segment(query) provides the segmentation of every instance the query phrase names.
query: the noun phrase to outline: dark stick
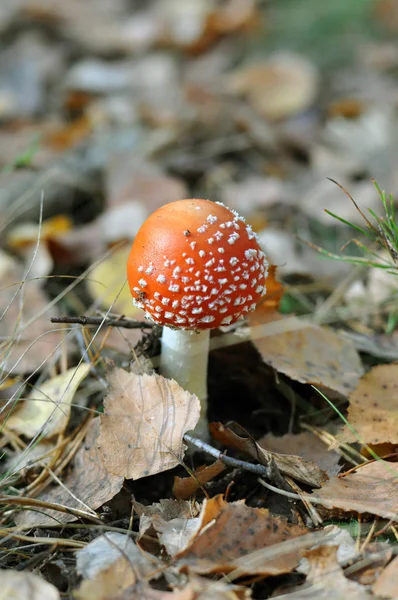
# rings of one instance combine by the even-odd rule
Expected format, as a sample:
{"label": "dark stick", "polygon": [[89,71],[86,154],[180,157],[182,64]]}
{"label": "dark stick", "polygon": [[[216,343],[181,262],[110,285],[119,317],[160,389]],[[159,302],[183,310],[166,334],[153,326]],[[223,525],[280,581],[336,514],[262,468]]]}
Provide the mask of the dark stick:
{"label": "dark stick", "polygon": [[270,468],[260,464],[254,464],[225,455],[220,451],[203,441],[188,434],[184,434],[184,440],[190,443],[197,448],[218,459],[228,466],[240,468],[262,476],[268,479],[272,478],[272,472]]}
{"label": "dark stick", "polygon": [[52,323],[59,323],[74,324],[100,326],[122,327],[128,329],[137,329],[152,328],[153,324],[148,322],[140,321],[124,318],[117,319],[113,318],[93,317],[89,317],[82,315],[84,316],[72,317],[65,316],[61,317],[53,317],[50,319]]}

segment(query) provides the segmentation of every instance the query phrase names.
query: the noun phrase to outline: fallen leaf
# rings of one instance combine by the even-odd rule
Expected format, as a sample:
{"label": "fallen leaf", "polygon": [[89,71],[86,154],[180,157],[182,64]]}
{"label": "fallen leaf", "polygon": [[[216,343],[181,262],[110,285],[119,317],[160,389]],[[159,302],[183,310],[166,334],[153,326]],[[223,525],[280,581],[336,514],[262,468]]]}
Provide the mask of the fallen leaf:
{"label": "fallen leaf", "polygon": [[324,472],[330,477],[339,473],[340,469],[339,464],[340,456],[337,452],[329,450],[327,445],[322,442],[320,438],[311,432],[306,431],[298,434],[286,434],[282,436],[275,436],[272,434],[267,434],[257,441],[257,444],[269,452],[276,453],[282,453],[287,451],[302,458],[306,461],[312,461]]}
{"label": "fallen leaf", "polygon": [[131,295],[127,283],[126,269],[127,259],[130,251],[130,247],[125,246],[114,251],[102,261],[91,271],[90,276],[86,281],[89,292],[95,301],[96,305],[107,310],[110,309],[114,312],[125,315],[131,318],[143,319],[144,312],[133,305]]}
{"label": "fallen leaf", "polygon": [[305,584],[297,586],[291,593],[285,588],[283,594],[272,596],[275,598],[301,599],[306,598],[317,600],[340,600],[343,598],[349,598],[355,600],[371,600],[372,597],[365,587],[346,578],[342,569],[337,561],[336,554],[337,549],[336,546],[323,546],[305,552],[305,556],[310,565],[310,569]]}
{"label": "fallen leaf", "polygon": [[[76,567],[77,573],[85,579],[92,579],[110,566],[118,559],[122,557],[131,562],[131,567],[135,562],[138,571],[144,576],[152,571],[153,565],[156,561],[154,557],[148,557],[144,551],[140,550],[132,539],[126,534],[115,532],[108,532],[104,535],[100,535],[87,545],[76,553]],[[133,572],[134,581],[136,580]]]}
{"label": "fallen leaf", "polygon": [[[118,153],[113,154],[107,165],[106,177],[107,199],[107,206],[111,209],[129,203],[135,204],[138,216],[140,211],[144,219],[161,206],[177,199],[189,197],[189,191],[183,180],[167,175],[157,163],[137,159],[136,152],[128,153]],[[136,229],[136,222],[131,225]],[[159,190],[163,191],[159,195]]]}
{"label": "fallen leaf", "polygon": [[[74,458],[71,471],[63,479],[63,487],[58,486],[51,489],[47,492],[43,492],[38,498],[43,501],[52,502],[78,509],[84,509],[86,505],[95,510],[114,497],[121,490],[123,483],[123,477],[113,475],[105,468],[102,457],[97,448],[100,421],[98,416],[91,423],[82,446]],[[40,512],[24,510],[18,513],[15,519],[18,525],[25,526],[50,526],[56,522],[67,523],[77,518],[66,513],[58,512],[54,510],[40,509]]]}
{"label": "fallen leaf", "polygon": [[82,142],[92,133],[96,123],[85,114],[77,118],[72,122],[52,127],[52,131],[48,132],[46,136],[45,143],[51,148],[57,151],[64,151],[72,149]]}
{"label": "fallen leaf", "polygon": [[386,566],[392,560],[394,548],[387,542],[378,542],[377,541],[368,543],[361,553],[362,567],[360,563],[358,568],[350,577],[359,584],[369,586],[375,583]]}
{"label": "fallen leaf", "polygon": [[398,520],[398,498],[396,493],[398,476],[398,464],[380,460],[367,463],[344,476],[330,478],[314,495],[321,499],[323,505],[330,509],[336,508],[348,512],[368,513],[394,520]]}
{"label": "fallen leaf", "polygon": [[98,440],[100,451],[107,469],[113,474],[122,475],[128,479],[137,479],[170,469],[181,463],[185,449],[183,438],[185,432],[194,428],[199,419],[200,403],[197,397],[184,390],[173,380],[166,379],[159,375],[139,375],[115,368],[108,376],[110,391],[104,401],[105,411],[101,419],[101,432]]}
{"label": "fallen leaf", "polygon": [[2,341],[0,345],[0,362],[3,372],[11,374],[19,374],[30,373],[41,368],[52,355],[57,347],[62,343],[63,333],[59,330],[54,330],[49,323],[51,316],[58,316],[55,308],[50,306],[47,298],[37,281],[27,281],[21,264],[3,252],[0,252],[0,278],[1,282],[0,297],[0,337]]}
{"label": "fallen leaf", "polygon": [[359,356],[352,342],[327,328],[313,325],[295,317],[283,317],[275,313],[270,313],[260,305],[255,311],[248,316],[253,342],[260,353],[265,363],[271,365],[276,371],[284,373],[294,380],[304,383],[314,384],[334,390],[346,395],[355,388],[363,370]]}
{"label": "fallen leaf", "polygon": [[266,294],[261,302],[261,311],[266,312],[272,313],[278,310],[284,293],[284,287],[282,283],[276,279],[277,270],[277,266],[273,265],[269,265],[267,278],[266,283]]}
{"label": "fallen leaf", "polygon": [[375,583],[372,588],[373,593],[378,597],[381,597],[391,599],[397,599],[398,579],[398,557],[395,557],[390,563],[382,572]]}
{"label": "fallen leaf", "polygon": [[311,105],[315,99],[318,91],[318,74],[314,65],[307,59],[298,55],[287,53],[281,53],[273,56],[268,61],[248,66],[229,76],[227,86],[230,91],[247,97],[248,101],[259,114],[270,121],[276,121],[286,118],[303,111]]}
{"label": "fallen leaf", "polygon": [[200,526],[199,512],[199,506],[194,503],[181,500],[164,499],[157,503],[147,506],[142,505],[138,502],[134,502],[134,509],[140,518],[139,529],[139,534],[140,546],[149,550],[151,549],[151,542],[143,539],[143,535],[147,538],[154,535],[157,540],[156,549],[160,543],[164,547],[170,556],[174,556],[178,552],[184,549],[187,545]]}
{"label": "fallen leaf", "polygon": [[60,596],[58,590],[54,586],[35,574],[25,571],[21,572],[10,570],[0,570],[1,587],[0,594],[0,600],[60,600]]}
{"label": "fallen leaf", "polygon": [[184,477],[185,478],[175,476],[173,486],[173,493],[176,498],[181,499],[187,499],[199,490],[201,486],[202,486],[213,479],[225,470],[226,466],[222,461],[218,460],[210,465],[200,467],[193,471],[194,476]]}
{"label": "fallen leaf", "polygon": [[154,503],[150,505],[144,505],[136,501],[133,503],[136,511],[139,516],[145,516],[150,517],[155,516],[159,516],[166,521],[169,521],[176,518],[191,518],[199,514],[199,505],[194,502],[188,502],[184,500],[164,498],[166,499],[160,499],[159,503]]}
{"label": "fallen leaf", "polygon": [[72,368],[61,374],[45,382],[38,388],[33,390],[25,401],[20,402],[20,407],[13,411],[7,421],[7,427],[30,439],[39,434],[44,438],[50,438],[64,432],[69,422],[71,407],[77,389],[90,370],[91,364],[83,363],[76,368]]}
{"label": "fallen leaf", "polygon": [[39,238],[41,243],[50,241],[71,230],[72,226],[72,222],[68,216],[60,214],[43,221],[41,225],[34,223],[23,223],[16,226],[7,232],[6,241],[9,247],[17,251],[29,245],[36,245]]}
{"label": "fallen leaf", "polygon": [[245,600],[252,598],[251,590],[245,586],[234,585],[222,580],[217,581],[203,577],[200,577],[190,574],[188,583],[186,587],[180,590],[174,592],[175,596],[165,596],[164,600]]}
{"label": "fallen leaf", "polygon": [[108,600],[112,598],[117,598],[128,588],[135,585],[137,581],[144,580],[152,574],[156,577],[160,575],[159,567],[161,563],[153,556],[140,549],[128,535],[115,532],[109,532],[98,537],[76,553],[76,571],[85,579],[74,595],[80,600]]}
{"label": "fallen leaf", "polygon": [[[221,443],[246,453],[262,464],[268,466],[273,459],[277,467],[281,473],[312,487],[319,488],[328,477],[314,462],[305,460],[299,456],[269,452],[252,438],[239,436],[231,427],[225,426],[220,423],[212,423],[209,425],[212,436]],[[237,424],[231,423],[230,425],[239,428]]]}
{"label": "fallen leaf", "polygon": [[398,363],[383,365],[379,365],[373,368],[361,378],[357,387],[351,394],[347,418],[350,426],[345,425],[342,431],[337,436],[338,443],[348,443],[360,441],[368,444],[398,443]]}
{"label": "fallen leaf", "polygon": [[[268,510],[249,507],[242,501],[228,503],[219,495],[209,500],[205,500],[200,518],[201,526],[186,549],[175,556],[180,567],[189,567],[189,570],[198,573],[228,573],[234,570],[239,563],[239,559],[258,550],[288,539],[305,534],[307,530],[295,525],[291,525],[279,518],[271,515]],[[299,558],[298,552],[292,552],[282,557],[277,558],[252,569],[248,560],[244,567],[244,574],[252,574],[273,575],[289,572],[297,565]]]}

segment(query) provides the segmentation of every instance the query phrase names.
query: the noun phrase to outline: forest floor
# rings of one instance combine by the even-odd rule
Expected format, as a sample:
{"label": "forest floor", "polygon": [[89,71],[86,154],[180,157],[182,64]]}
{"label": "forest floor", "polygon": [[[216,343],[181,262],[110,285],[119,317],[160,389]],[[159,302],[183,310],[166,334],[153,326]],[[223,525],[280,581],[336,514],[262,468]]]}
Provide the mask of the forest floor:
{"label": "forest floor", "polygon": [[[394,199],[398,197],[398,2],[394,0],[338,0],[330,4],[312,0],[150,0],[67,0],[9,0],[0,3],[0,562],[0,598],[24,600],[208,600],[286,598],[398,598],[398,370],[398,238]],[[157,374],[161,332],[132,301],[126,281],[126,261],[134,237],[147,216],[167,202],[194,197],[220,201],[243,216],[256,233],[271,266],[265,299],[247,319],[212,332],[208,377],[210,439],[204,444],[186,427],[195,420],[189,392]],[[173,410],[172,427],[161,420]]]}

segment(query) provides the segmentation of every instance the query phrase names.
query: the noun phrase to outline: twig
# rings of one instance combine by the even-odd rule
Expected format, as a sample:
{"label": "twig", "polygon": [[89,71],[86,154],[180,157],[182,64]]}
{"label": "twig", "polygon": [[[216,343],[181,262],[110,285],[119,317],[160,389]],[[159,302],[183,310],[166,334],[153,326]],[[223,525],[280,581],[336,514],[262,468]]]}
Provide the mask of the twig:
{"label": "twig", "polygon": [[153,324],[149,322],[132,320],[127,318],[114,319],[99,317],[91,317],[82,315],[84,316],[73,317],[69,316],[55,317],[50,318],[52,323],[59,323],[74,324],[100,326],[122,327],[128,329],[137,329],[152,328]]}
{"label": "twig", "polygon": [[192,444],[197,448],[218,459],[227,465],[236,468],[241,468],[247,471],[249,471],[267,478],[267,479],[271,479],[273,474],[273,469],[260,464],[255,464],[228,456],[205,442],[188,434],[184,434],[184,440]]}

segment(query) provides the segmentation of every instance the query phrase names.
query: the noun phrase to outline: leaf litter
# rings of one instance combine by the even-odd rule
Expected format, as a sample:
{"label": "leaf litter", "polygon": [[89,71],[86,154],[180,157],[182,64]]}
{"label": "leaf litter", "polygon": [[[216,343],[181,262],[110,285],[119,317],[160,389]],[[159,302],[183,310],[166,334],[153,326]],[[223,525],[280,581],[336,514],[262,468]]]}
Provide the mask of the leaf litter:
{"label": "leaf litter", "polygon": [[[0,63],[0,260],[1,560],[2,597],[58,599],[66,593],[81,600],[208,600],[280,597],[349,598],[395,597],[396,513],[395,364],[377,364],[396,358],[394,227],[386,238],[391,206],[376,195],[370,175],[397,195],[395,98],[397,56],[389,37],[396,27],[394,3],[380,0],[319,9],[318,3],[186,0],[135,2],[100,0],[59,4],[47,0],[20,0],[0,6],[0,29],[4,45]],[[125,253],[144,219],[163,203],[184,197],[220,199],[243,215],[254,228],[271,263],[265,301],[246,322],[214,332],[209,360],[209,412],[213,436],[208,445],[190,434],[199,416],[198,400],[175,383],[156,375],[161,335],[132,304],[125,283]],[[379,241],[387,253],[375,247],[354,273],[346,261],[322,262],[313,247],[323,248],[335,257],[346,256],[347,223],[362,228],[367,206],[377,215]],[[353,194],[361,211],[324,177],[334,178]],[[72,318],[65,326],[51,325],[50,318],[65,314]],[[338,36],[335,23],[344,24],[354,35]],[[362,250],[361,230],[351,248]],[[333,223],[324,208],[344,219]],[[82,314],[96,320],[72,320]],[[135,329],[123,329],[129,319]]]}

